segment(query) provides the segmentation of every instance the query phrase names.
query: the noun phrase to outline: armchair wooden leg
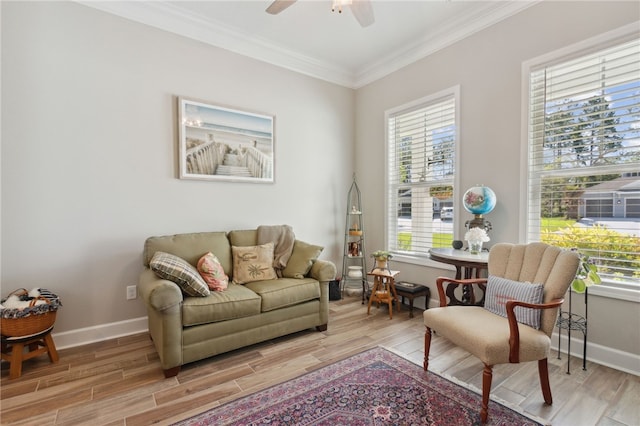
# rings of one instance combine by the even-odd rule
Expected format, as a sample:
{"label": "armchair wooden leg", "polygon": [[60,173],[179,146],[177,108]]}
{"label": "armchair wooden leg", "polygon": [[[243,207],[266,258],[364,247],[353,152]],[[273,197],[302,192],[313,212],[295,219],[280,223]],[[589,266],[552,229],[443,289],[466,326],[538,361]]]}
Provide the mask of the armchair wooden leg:
{"label": "armchair wooden leg", "polygon": [[551,405],[552,403],[552,395],[550,387],[550,382],[549,380],[547,358],[538,360],[538,369],[541,387],[543,395],[544,400],[546,404]]}
{"label": "armchair wooden leg", "polygon": [[488,414],[488,406],[490,393],[491,389],[492,379],[492,366],[486,364],[483,371],[482,398],[482,404],[480,416],[482,425],[487,422]]}
{"label": "armchair wooden leg", "polygon": [[424,342],[424,356],[423,367],[424,371],[427,371],[428,367],[428,358],[430,349],[431,339],[432,334],[431,333],[431,329],[428,327],[426,327]]}

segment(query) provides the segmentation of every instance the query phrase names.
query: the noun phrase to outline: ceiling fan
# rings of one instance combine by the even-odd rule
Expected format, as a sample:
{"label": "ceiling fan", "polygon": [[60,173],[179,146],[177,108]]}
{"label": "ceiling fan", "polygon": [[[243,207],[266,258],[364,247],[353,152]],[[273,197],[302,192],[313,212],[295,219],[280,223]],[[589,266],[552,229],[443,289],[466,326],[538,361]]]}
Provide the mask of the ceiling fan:
{"label": "ceiling fan", "polygon": [[[342,12],[343,6],[349,6],[353,14],[362,27],[366,27],[374,23],[373,9],[370,0],[333,0],[332,11]],[[267,13],[275,15],[283,11],[298,0],[274,0],[266,10]]]}

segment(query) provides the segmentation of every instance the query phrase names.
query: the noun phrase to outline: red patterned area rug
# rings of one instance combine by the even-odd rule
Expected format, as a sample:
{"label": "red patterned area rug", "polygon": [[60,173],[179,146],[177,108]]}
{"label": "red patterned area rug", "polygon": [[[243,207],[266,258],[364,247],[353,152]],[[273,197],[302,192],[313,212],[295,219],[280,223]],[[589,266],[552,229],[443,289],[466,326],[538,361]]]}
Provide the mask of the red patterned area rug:
{"label": "red patterned area rug", "polygon": [[[209,425],[310,425],[318,426],[359,425],[480,425],[479,413],[481,404],[480,395],[431,372],[424,372],[423,368],[385,349],[378,347],[306,374],[294,379],[228,403],[178,423],[182,426]],[[496,402],[490,401],[488,425],[541,425],[536,422]]]}

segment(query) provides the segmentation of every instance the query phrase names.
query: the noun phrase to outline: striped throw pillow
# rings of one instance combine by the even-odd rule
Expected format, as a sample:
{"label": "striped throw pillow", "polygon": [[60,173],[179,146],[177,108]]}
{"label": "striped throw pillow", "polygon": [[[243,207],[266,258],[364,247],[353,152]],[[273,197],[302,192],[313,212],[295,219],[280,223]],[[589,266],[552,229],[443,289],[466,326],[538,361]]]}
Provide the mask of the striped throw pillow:
{"label": "striped throw pillow", "polygon": [[[534,284],[527,282],[520,282],[490,275],[487,283],[484,308],[500,316],[507,317],[506,310],[506,302],[510,300],[516,300],[524,302],[538,304],[543,302],[543,292],[544,288],[542,284]],[[518,322],[524,324],[528,325],[536,329],[540,329],[540,310],[517,306],[514,311]]]}

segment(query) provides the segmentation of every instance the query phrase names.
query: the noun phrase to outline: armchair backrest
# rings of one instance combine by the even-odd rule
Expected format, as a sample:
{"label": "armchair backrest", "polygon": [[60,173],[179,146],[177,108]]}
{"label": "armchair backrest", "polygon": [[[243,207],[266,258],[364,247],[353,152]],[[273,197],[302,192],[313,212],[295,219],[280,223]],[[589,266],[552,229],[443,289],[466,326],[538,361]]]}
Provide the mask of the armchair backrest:
{"label": "armchair backrest", "polygon": [[[540,283],[544,285],[543,303],[564,297],[575,276],[580,258],[576,252],[565,250],[539,242],[523,244],[497,243],[490,250],[488,265],[488,274],[516,281],[535,283]],[[550,336],[554,328],[557,316],[557,309],[543,309],[541,313],[541,330]]]}

